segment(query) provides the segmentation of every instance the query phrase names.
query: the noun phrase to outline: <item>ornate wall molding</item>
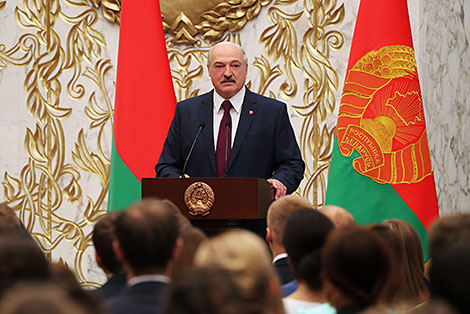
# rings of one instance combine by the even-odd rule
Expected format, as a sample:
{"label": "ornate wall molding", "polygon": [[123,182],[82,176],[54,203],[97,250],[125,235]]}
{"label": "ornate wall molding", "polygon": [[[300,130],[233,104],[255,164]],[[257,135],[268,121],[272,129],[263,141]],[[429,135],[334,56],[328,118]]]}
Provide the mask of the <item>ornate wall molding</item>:
{"label": "ornate wall molding", "polygon": [[[79,280],[86,286],[96,286],[106,278],[95,264],[90,238],[92,226],[106,210],[115,82],[115,73],[121,0],[0,0],[0,132],[7,135],[0,139],[3,150],[0,159],[3,170],[3,197],[14,209],[51,259],[63,262],[75,269]],[[161,0],[165,26],[168,52],[177,99],[180,100],[200,94],[211,89],[206,66],[206,54],[214,42],[227,40],[239,43],[246,49],[250,62],[247,86],[255,92],[285,101],[306,163],[305,177],[297,193],[318,206],[323,205],[336,122],[336,115],[358,1],[314,0],[225,0],[187,1]],[[438,160],[438,174],[449,168],[445,149],[432,135],[449,127],[434,119],[427,119],[431,123],[430,139],[433,161]],[[440,111],[447,100],[443,97],[432,96],[438,71],[424,69],[423,99],[439,99],[434,103],[425,103],[430,112]],[[448,141],[462,166],[457,169],[468,169],[469,162],[458,144],[467,137],[456,135]],[[441,198],[454,199],[444,193],[452,182],[466,180],[448,178],[442,174],[442,182],[437,178]],[[467,186],[458,202],[468,200]],[[459,46],[459,55],[465,57],[469,50]],[[458,116],[468,120],[468,110]],[[426,16],[432,16],[432,8],[427,7]],[[462,74],[459,87],[468,77]],[[194,9],[188,13],[177,6]],[[432,27],[432,39],[438,30]],[[426,45],[426,50],[432,50],[433,45]],[[440,199],[440,204],[452,204]]]}

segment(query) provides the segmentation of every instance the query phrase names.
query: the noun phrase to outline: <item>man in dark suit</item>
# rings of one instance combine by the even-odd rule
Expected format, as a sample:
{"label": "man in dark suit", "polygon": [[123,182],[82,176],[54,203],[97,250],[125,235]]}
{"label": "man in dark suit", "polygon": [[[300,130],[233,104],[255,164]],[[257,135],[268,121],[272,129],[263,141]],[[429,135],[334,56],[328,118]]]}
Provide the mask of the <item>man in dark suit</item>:
{"label": "man in dark suit", "polygon": [[174,118],[171,125],[158,163],[155,168],[158,177],[180,177],[184,175],[195,177],[251,177],[266,178],[276,191],[275,198],[294,192],[302,179],[305,166],[287,112],[286,105],[279,101],[253,93],[244,86],[248,67],[246,54],[240,46],[227,42],[216,44],[210,51],[208,57],[208,69],[214,89],[208,93],[181,102],[177,104]]}
{"label": "man in dark suit", "polygon": [[166,202],[158,200],[144,200],[134,204],[128,209],[120,214],[115,223],[115,232],[117,240],[113,243],[116,255],[123,265],[127,275],[127,287],[118,295],[110,299],[107,305],[111,314],[125,314],[129,313],[154,314],[162,312],[162,295],[169,281],[168,274],[170,264],[176,257],[181,246],[181,241],[178,237],[178,220],[174,212]]}
{"label": "man in dark suit", "polygon": [[116,257],[113,250],[113,242],[115,239],[114,224],[120,212],[110,212],[105,215],[94,225],[92,237],[93,244],[95,248],[95,259],[98,265],[105,273],[108,279],[103,285],[96,290],[98,295],[105,300],[110,298],[120,293],[122,289],[126,286],[126,277],[121,264]]}
{"label": "man in dark suit", "polygon": [[303,209],[308,208],[313,210],[313,207],[307,200],[295,195],[288,195],[280,198],[272,203],[268,209],[267,217],[266,240],[270,247],[273,257],[273,265],[279,277],[281,285],[288,283],[295,280],[295,276],[288,262],[288,258],[285,247],[282,242],[285,224],[289,216],[294,212]]}

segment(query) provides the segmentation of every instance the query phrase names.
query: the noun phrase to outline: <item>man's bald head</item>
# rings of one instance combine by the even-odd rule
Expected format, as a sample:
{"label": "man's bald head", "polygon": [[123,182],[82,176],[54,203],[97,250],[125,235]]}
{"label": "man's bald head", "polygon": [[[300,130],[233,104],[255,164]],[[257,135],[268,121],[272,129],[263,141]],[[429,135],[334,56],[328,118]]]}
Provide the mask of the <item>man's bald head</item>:
{"label": "man's bald head", "polygon": [[320,212],[326,216],[334,223],[335,227],[346,227],[353,226],[356,224],[353,215],[345,209],[341,207],[334,205],[326,205],[319,209]]}

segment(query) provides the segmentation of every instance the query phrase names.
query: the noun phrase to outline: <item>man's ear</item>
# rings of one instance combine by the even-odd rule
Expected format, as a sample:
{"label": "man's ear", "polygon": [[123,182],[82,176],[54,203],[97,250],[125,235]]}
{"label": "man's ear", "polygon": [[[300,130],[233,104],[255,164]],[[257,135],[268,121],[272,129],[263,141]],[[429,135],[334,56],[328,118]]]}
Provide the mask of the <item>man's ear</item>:
{"label": "man's ear", "polygon": [[182,238],[178,238],[176,242],[175,246],[173,250],[172,259],[172,261],[179,259],[184,244]]}
{"label": "man's ear", "polygon": [[103,269],[104,269],[103,263],[101,257],[99,256],[97,251],[95,249],[94,253],[95,257],[95,260],[98,266],[99,267]]}
{"label": "man's ear", "polygon": [[125,264],[126,260],[121,248],[120,247],[119,242],[116,240],[114,240],[112,244],[113,250],[116,257],[119,262],[123,265]]}
{"label": "man's ear", "polygon": [[266,229],[266,241],[270,244],[274,243],[273,242],[273,237],[271,229],[268,226]]}

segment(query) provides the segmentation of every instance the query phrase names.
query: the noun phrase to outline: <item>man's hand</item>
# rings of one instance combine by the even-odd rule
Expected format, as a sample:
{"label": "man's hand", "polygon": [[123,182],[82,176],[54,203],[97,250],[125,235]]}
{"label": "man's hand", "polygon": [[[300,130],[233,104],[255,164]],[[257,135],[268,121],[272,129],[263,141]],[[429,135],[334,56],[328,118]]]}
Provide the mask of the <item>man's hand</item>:
{"label": "man's hand", "polygon": [[267,180],[276,191],[275,196],[275,200],[282,196],[286,195],[286,192],[287,190],[283,183],[282,184],[279,180],[271,178]]}

